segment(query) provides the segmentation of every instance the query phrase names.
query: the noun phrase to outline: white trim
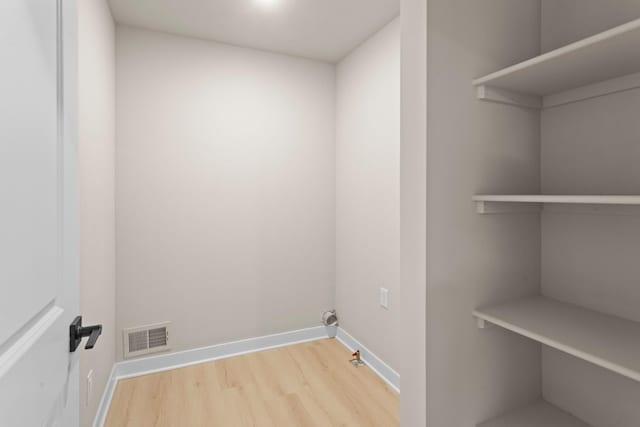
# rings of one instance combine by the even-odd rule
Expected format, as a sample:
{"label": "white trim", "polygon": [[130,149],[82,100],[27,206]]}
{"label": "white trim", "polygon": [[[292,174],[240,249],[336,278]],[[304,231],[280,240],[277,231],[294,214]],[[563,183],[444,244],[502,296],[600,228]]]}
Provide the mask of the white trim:
{"label": "white trim", "polygon": [[[161,372],[246,354],[287,346],[329,338],[331,332],[323,326],[309,328],[242,340],[195,349],[147,357],[119,362],[114,365],[108,382],[98,408],[93,427],[103,427],[117,384],[118,380]],[[345,331],[338,327],[336,339],[351,351],[360,349],[363,360],[367,366],[392,388],[399,393],[399,374],[391,368]]]}
{"label": "white trim", "polygon": [[118,379],[116,376],[116,370],[117,364],[114,364],[106,386],[100,401],[93,424],[93,427],[102,427],[106,421],[106,419],[116,387]]}
{"label": "white trim", "polygon": [[400,393],[400,375],[388,365],[348,333],[342,328],[338,328],[336,339],[351,351],[360,350],[362,359],[369,368],[375,373],[388,385],[397,392]]}
{"label": "white trim", "polygon": [[116,363],[116,377],[121,379],[145,375],[185,367],[216,360],[296,344],[328,338],[325,326],[304,329],[242,340],[200,348],[148,357]]}

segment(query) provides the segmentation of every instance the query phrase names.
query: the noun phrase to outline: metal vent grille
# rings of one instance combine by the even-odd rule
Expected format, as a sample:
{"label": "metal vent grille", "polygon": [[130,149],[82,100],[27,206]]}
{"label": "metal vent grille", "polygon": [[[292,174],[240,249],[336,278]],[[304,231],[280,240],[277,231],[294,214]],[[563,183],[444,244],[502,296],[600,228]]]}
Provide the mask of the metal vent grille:
{"label": "metal vent grille", "polygon": [[129,352],[135,352],[145,350],[149,348],[148,341],[148,330],[141,330],[143,331],[132,332],[128,333],[129,348]]}
{"label": "metal vent grille", "polygon": [[124,349],[124,357],[128,358],[155,352],[165,351],[169,349],[169,330],[170,322],[164,322],[162,323],[126,329],[123,332]]}
{"label": "metal vent grille", "polygon": [[150,329],[148,332],[148,344],[149,348],[163,347],[167,345],[167,328],[165,327],[160,328]]}

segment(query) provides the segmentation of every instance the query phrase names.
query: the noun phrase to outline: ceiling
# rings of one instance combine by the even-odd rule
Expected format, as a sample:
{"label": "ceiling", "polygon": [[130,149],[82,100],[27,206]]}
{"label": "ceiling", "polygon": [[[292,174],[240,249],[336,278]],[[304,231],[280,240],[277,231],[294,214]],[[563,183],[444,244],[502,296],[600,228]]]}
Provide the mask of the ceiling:
{"label": "ceiling", "polygon": [[332,62],[338,61],[377,30],[399,14],[399,0],[110,0],[112,11],[117,22],[121,24],[205,39]]}

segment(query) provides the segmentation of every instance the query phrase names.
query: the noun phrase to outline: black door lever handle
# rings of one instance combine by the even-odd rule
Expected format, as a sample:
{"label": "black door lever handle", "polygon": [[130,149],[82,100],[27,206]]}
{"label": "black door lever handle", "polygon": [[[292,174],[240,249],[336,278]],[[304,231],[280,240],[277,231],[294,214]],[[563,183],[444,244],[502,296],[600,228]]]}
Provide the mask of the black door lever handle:
{"label": "black door lever handle", "polygon": [[93,348],[102,332],[102,325],[95,325],[84,327],[82,325],[82,316],[77,316],[70,325],[70,352],[75,352],[84,337],[89,337],[85,349],[89,350]]}
{"label": "black door lever handle", "polygon": [[93,349],[98,338],[101,334],[102,330],[102,325],[94,325],[96,326],[91,326],[86,328],[86,329],[90,329],[90,333],[89,338],[86,344],[85,349]]}

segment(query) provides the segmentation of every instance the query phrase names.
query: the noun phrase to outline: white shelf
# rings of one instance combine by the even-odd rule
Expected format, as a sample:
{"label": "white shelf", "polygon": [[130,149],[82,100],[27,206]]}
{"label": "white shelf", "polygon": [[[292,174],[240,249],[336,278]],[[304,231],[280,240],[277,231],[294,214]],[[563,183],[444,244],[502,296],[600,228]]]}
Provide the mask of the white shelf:
{"label": "white shelf", "polygon": [[524,336],[634,380],[640,381],[640,323],[600,313],[543,297],[531,297],[475,310],[472,314],[483,322],[488,322]]}
{"label": "white shelf", "polygon": [[543,400],[537,402],[526,407],[508,413],[486,422],[480,424],[476,427],[590,427],[589,425]]}
{"label": "white shelf", "polygon": [[500,91],[496,93],[486,92],[487,87],[518,94],[545,96],[640,72],[640,18],[628,23],[571,44],[474,80],[473,84],[479,88],[478,97],[494,101],[535,106],[526,100],[517,99],[513,100]]}
{"label": "white shelf", "polygon": [[497,202],[520,203],[551,203],[574,204],[598,204],[621,205],[640,205],[640,196],[632,195],[479,195],[472,197],[475,202]]}
{"label": "white shelf", "polygon": [[[613,205],[640,206],[640,196],[634,195],[476,195],[471,198],[477,205],[477,212],[483,214],[490,213],[531,211],[513,205],[522,204],[566,204],[589,205]],[[511,204],[509,209],[498,209],[489,205],[505,203]],[[539,210],[536,205],[535,210]]]}

